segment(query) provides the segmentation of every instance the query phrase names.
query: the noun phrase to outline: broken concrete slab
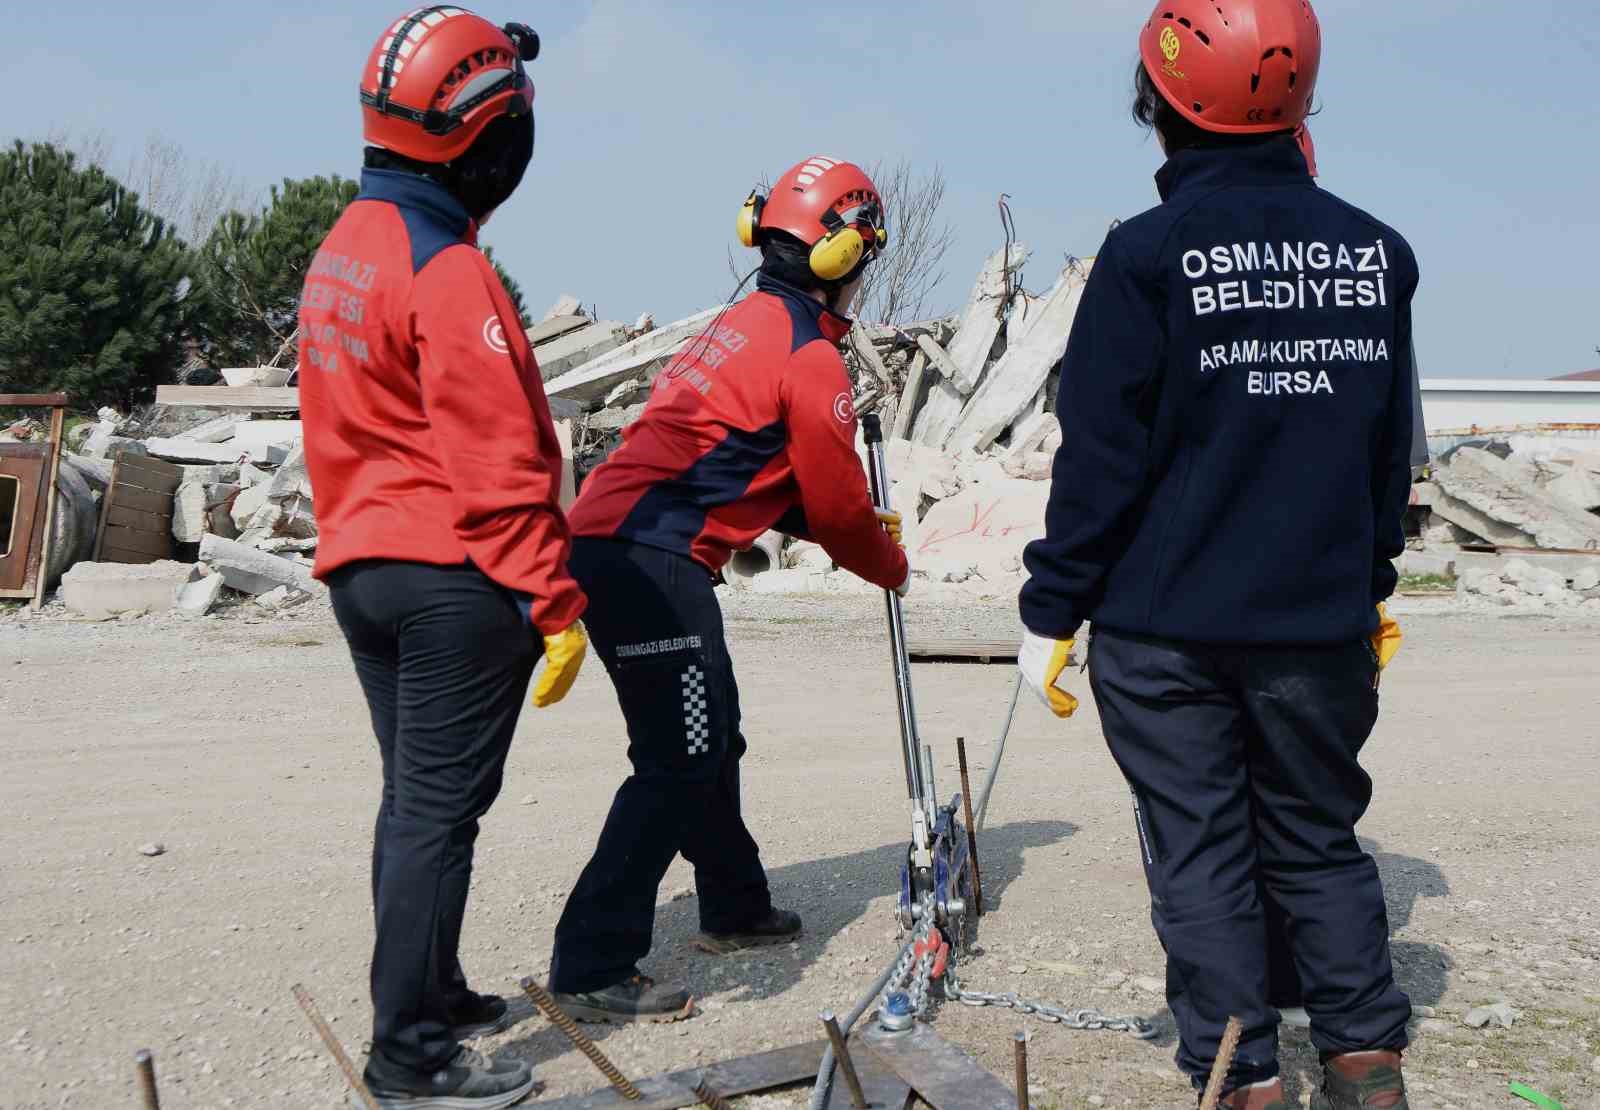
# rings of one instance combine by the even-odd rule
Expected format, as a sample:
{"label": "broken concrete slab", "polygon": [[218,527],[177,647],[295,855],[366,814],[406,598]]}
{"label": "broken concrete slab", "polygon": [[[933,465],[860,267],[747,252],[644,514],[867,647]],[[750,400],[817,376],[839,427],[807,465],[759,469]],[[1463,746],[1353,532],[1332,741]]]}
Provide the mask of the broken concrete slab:
{"label": "broken concrete slab", "polygon": [[891,441],[908,440],[911,434],[916,416],[921,409],[925,386],[925,376],[930,373],[930,360],[926,353],[920,350],[909,364],[905,385],[902,391],[891,433]]}
{"label": "broken concrete slab", "polygon": [[176,610],[187,616],[200,617],[208,614],[220,598],[225,585],[224,578],[200,564],[205,573],[197,575],[179,589],[175,603]]}
{"label": "broken concrete slab", "polygon": [[228,587],[253,595],[261,595],[281,585],[315,594],[324,588],[312,578],[307,566],[213,535],[207,535],[201,540],[200,559],[222,576]]}
{"label": "broken concrete slab", "polygon": [[581,310],[581,301],[576,297],[565,293],[554,303],[544,317],[546,321],[559,317],[577,315]]}
{"label": "broken concrete slab", "polygon": [[237,426],[246,421],[241,421],[237,414],[228,414],[211,419],[176,434],[174,438],[209,443],[220,443],[228,441],[234,437]]}
{"label": "broken concrete slab", "polygon": [[142,444],[149,455],[168,461],[194,463],[232,463],[249,454],[248,450],[229,443],[215,444],[191,440],[158,437],[144,440]]}
{"label": "broken concrete slab", "polygon": [[954,382],[960,373],[959,368],[944,347],[928,335],[919,335],[916,340],[919,351],[928,359],[930,364],[940,377],[949,382]]}
{"label": "broken concrete slab", "polygon": [[958,495],[935,504],[914,530],[908,530],[907,547],[913,568],[938,581],[961,581],[974,575],[987,579],[1022,575],[1021,554],[1027,543],[1044,535],[1044,515],[1049,493],[1048,483],[1002,478],[998,481],[965,487]]}
{"label": "broken concrete slab", "polygon": [[1009,256],[1004,248],[994,253],[985,263],[956,327],[956,333],[947,350],[957,370],[950,382],[966,397],[976,389],[1002,326],[1002,301],[1008,288],[1007,273],[1021,268],[1029,255],[1026,246],[1017,242],[1011,246]]}
{"label": "broken concrete slab", "polygon": [[1600,479],[1585,470],[1574,467],[1566,473],[1554,479],[1544,487],[1544,492],[1550,496],[1587,512],[1600,509]]}
{"label": "broken concrete slab", "polygon": [[267,504],[271,489],[271,483],[264,481],[241,491],[233,500],[230,514],[235,527],[240,534],[249,529],[252,521],[259,511]]}
{"label": "broken concrete slab", "polygon": [[944,446],[956,452],[986,449],[1035,403],[1049,375],[1064,355],[1089,271],[1081,263],[1073,262],[1063,272],[1046,299],[1031,310],[1032,321],[985,376],[984,382],[972,396]]}
{"label": "broken concrete slab", "polygon": [[569,399],[591,405],[599,402],[611,388],[630,377],[647,374],[666,362],[689,342],[699,336],[724,307],[719,305],[673,324],[653,331],[548,382],[545,390],[550,397]]}
{"label": "broken concrete slab", "polygon": [[625,324],[615,321],[591,322],[586,325],[536,347],[535,354],[542,380],[549,381],[616,349],[627,341],[628,330]]}
{"label": "broken concrete slab", "polygon": [[[1500,532],[1508,529],[1529,537],[1532,547],[1583,550],[1600,549],[1600,518],[1544,493],[1525,480],[1525,468],[1477,447],[1461,447],[1452,454],[1448,463],[1434,469],[1434,483],[1443,494],[1489,520]],[[1432,510],[1451,522],[1499,543],[1509,543],[1451,515],[1455,506],[1447,506],[1444,512],[1436,501]]]}
{"label": "broken concrete slab", "polygon": [[180,484],[174,496],[174,510],[172,520],[172,533],[175,541],[181,544],[198,543],[209,529],[208,488],[203,482],[190,479]]}
{"label": "broken concrete slab", "polygon": [[195,574],[194,565],[162,559],[154,563],[139,564],[80,562],[67,571],[61,579],[61,594],[64,602],[72,611],[95,620],[105,620],[124,613],[168,611],[176,605],[179,593]]}
{"label": "broken concrete slab", "polygon": [[256,462],[274,462],[270,456],[273,448],[289,448],[303,438],[303,423],[298,420],[253,420],[237,422],[234,437],[218,445],[234,449],[238,458],[247,458]]}

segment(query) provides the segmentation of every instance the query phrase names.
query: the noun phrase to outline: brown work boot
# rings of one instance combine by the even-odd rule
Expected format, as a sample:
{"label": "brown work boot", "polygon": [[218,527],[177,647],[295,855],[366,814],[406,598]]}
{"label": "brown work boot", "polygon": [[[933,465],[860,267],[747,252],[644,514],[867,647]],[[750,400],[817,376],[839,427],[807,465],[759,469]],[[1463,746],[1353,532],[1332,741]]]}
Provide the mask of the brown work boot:
{"label": "brown work boot", "polygon": [[1267,1082],[1237,1089],[1221,1098],[1218,1110],[1290,1110],[1285,1092],[1280,1080],[1274,1079]]}
{"label": "brown work boot", "polygon": [[1322,1110],[1409,1110],[1402,1072],[1402,1057],[1398,1051],[1364,1051],[1325,1056],[1323,1060],[1323,1083],[1319,1101],[1313,1103]]}

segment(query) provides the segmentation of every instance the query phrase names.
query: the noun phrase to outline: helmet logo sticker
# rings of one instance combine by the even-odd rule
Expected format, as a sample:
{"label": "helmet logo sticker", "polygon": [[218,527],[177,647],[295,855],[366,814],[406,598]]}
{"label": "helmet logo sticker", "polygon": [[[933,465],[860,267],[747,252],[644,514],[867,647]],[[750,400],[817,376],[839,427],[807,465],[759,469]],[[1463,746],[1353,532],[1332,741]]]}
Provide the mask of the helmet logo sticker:
{"label": "helmet logo sticker", "polygon": [[507,339],[504,326],[498,314],[492,314],[485,320],[482,330],[483,339],[488,347],[497,354],[506,355],[510,353],[509,343]]}
{"label": "helmet logo sticker", "polygon": [[1181,52],[1182,46],[1179,36],[1171,26],[1167,26],[1163,30],[1160,37],[1160,48],[1166,60],[1165,64],[1161,67],[1163,72],[1174,79],[1183,80],[1187,78],[1186,74],[1177,68],[1176,62]]}
{"label": "helmet logo sticker", "polygon": [[1171,26],[1164,28],[1160,37],[1160,46],[1165,57],[1169,63],[1176,62],[1181,52],[1181,40]]}
{"label": "helmet logo sticker", "polygon": [[833,413],[840,423],[848,425],[856,419],[856,414],[850,392],[841,392],[833,401]]}

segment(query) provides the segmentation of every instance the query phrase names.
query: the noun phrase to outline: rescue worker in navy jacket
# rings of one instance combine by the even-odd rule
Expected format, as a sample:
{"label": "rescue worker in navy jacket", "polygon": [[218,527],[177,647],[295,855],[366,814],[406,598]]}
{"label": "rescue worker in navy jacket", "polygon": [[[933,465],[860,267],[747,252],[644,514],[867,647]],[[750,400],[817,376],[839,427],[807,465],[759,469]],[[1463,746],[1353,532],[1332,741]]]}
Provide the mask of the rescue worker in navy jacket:
{"label": "rescue worker in navy jacket", "polygon": [[1411,1005],[1394,981],[1381,877],[1354,834],[1372,791],[1357,757],[1378,716],[1378,678],[1400,641],[1382,606],[1395,587],[1412,443],[1411,303],[1419,275],[1411,249],[1395,231],[1315,186],[1294,134],[1311,109],[1322,48],[1316,15],[1304,0],[1163,0],[1143,30],[1135,116],[1157,131],[1169,160],[1157,176],[1162,205],[1113,229],[1096,260],[1062,366],[1058,403],[1065,444],[1057,456],[1045,536],[1025,552],[1023,677],[1060,718],[1077,708],[1063,672],[1081,624],[1094,623],[1087,668],[1110,750],[1128,780],[1156,929],[1167,955],[1167,997],[1179,1031],[1178,1065],[1201,1086],[1231,1015],[1245,1025],[1223,1105],[1252,1110],[1287,1107],[1276,1064],[1278,1016],[1270,1004],[1264,891],[1282,912],[1323,1069],[1321,1099],[1334,1110],[1405,1107],[1401,1057]]}
{"label": "rescue worker in navy jacket", "polygon": [[587,479],[570,514],[575,537],[570,569],[591,600],[585,619],[626,718],[633,773],[619,788],[595,850],[558,922],[549,985],[568,1014],[585,1021],[670,1021],[693,1012],[687,991],[653,983],[637,966],[650,950],[657,888],[679,852],[694,865],[700,912],[700,947],[717,954],[788,941],[802,929],[798,915],[773,907],[758,848],[740,813],[739,762],[747,747],[713,579],[733,555],[773,528],[818,541],[841,566],[885,589],[908,590],[911,579],[896,514],[875,510],[855,446],[857,419],[840,350],[862,274],[886,243],[881,198],[869,177],[854,164],[818,155],[789,170],[766,199],[752,192],[739,216],[740,239],[763,252],[756,292],[724,312],[659,375],[645,411],[614,454]]}

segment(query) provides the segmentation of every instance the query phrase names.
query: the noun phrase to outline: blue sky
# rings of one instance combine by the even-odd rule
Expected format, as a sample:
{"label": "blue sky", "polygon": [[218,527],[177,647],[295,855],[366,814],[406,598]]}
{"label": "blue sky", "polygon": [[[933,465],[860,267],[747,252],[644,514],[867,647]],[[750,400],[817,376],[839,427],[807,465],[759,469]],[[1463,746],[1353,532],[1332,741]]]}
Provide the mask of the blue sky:
{"label": "blue sky", "polygon": [[[1113,0],[933,0],[927,3],[629,0],[547,3],[484,0],[475,8],[492,19],[529,21],[545,39],[536,80],[539,145],[527,182],[483,234],[523,287],[536,314],[565,291],[622,320],[649,309],[662,323],[714,303],[728,292],[727,256],[738,206],[752,184],[813,153],[937,163],[949,180],[946,214],[958,233],[941,299],[956,308],[985,254],[1000,244],[995,196],[1007,191],[1023,239],[1035,251],[1025,283],[1047,287],[1063,254],[1093,254],[1109,222],[1152,205],[1159,149],[1128,120],[1128,90],[1145,3]],[[1412,241],[1424,273],[1416,314],[1419,350],[1425,375],[1545,377],[1600,366],[1600,112],[1595,108],[1600,22],[1553,0],[1321,0],[1325,45],[1316,133],[1324,185],[1396,227]],[[8,137],[108,132],[134,152],[154,132],[262,187],[285,177],[359,171],[358,76],[368,48],[405,1],[136,4],[63,0],[53,4],[8,4]]]}

